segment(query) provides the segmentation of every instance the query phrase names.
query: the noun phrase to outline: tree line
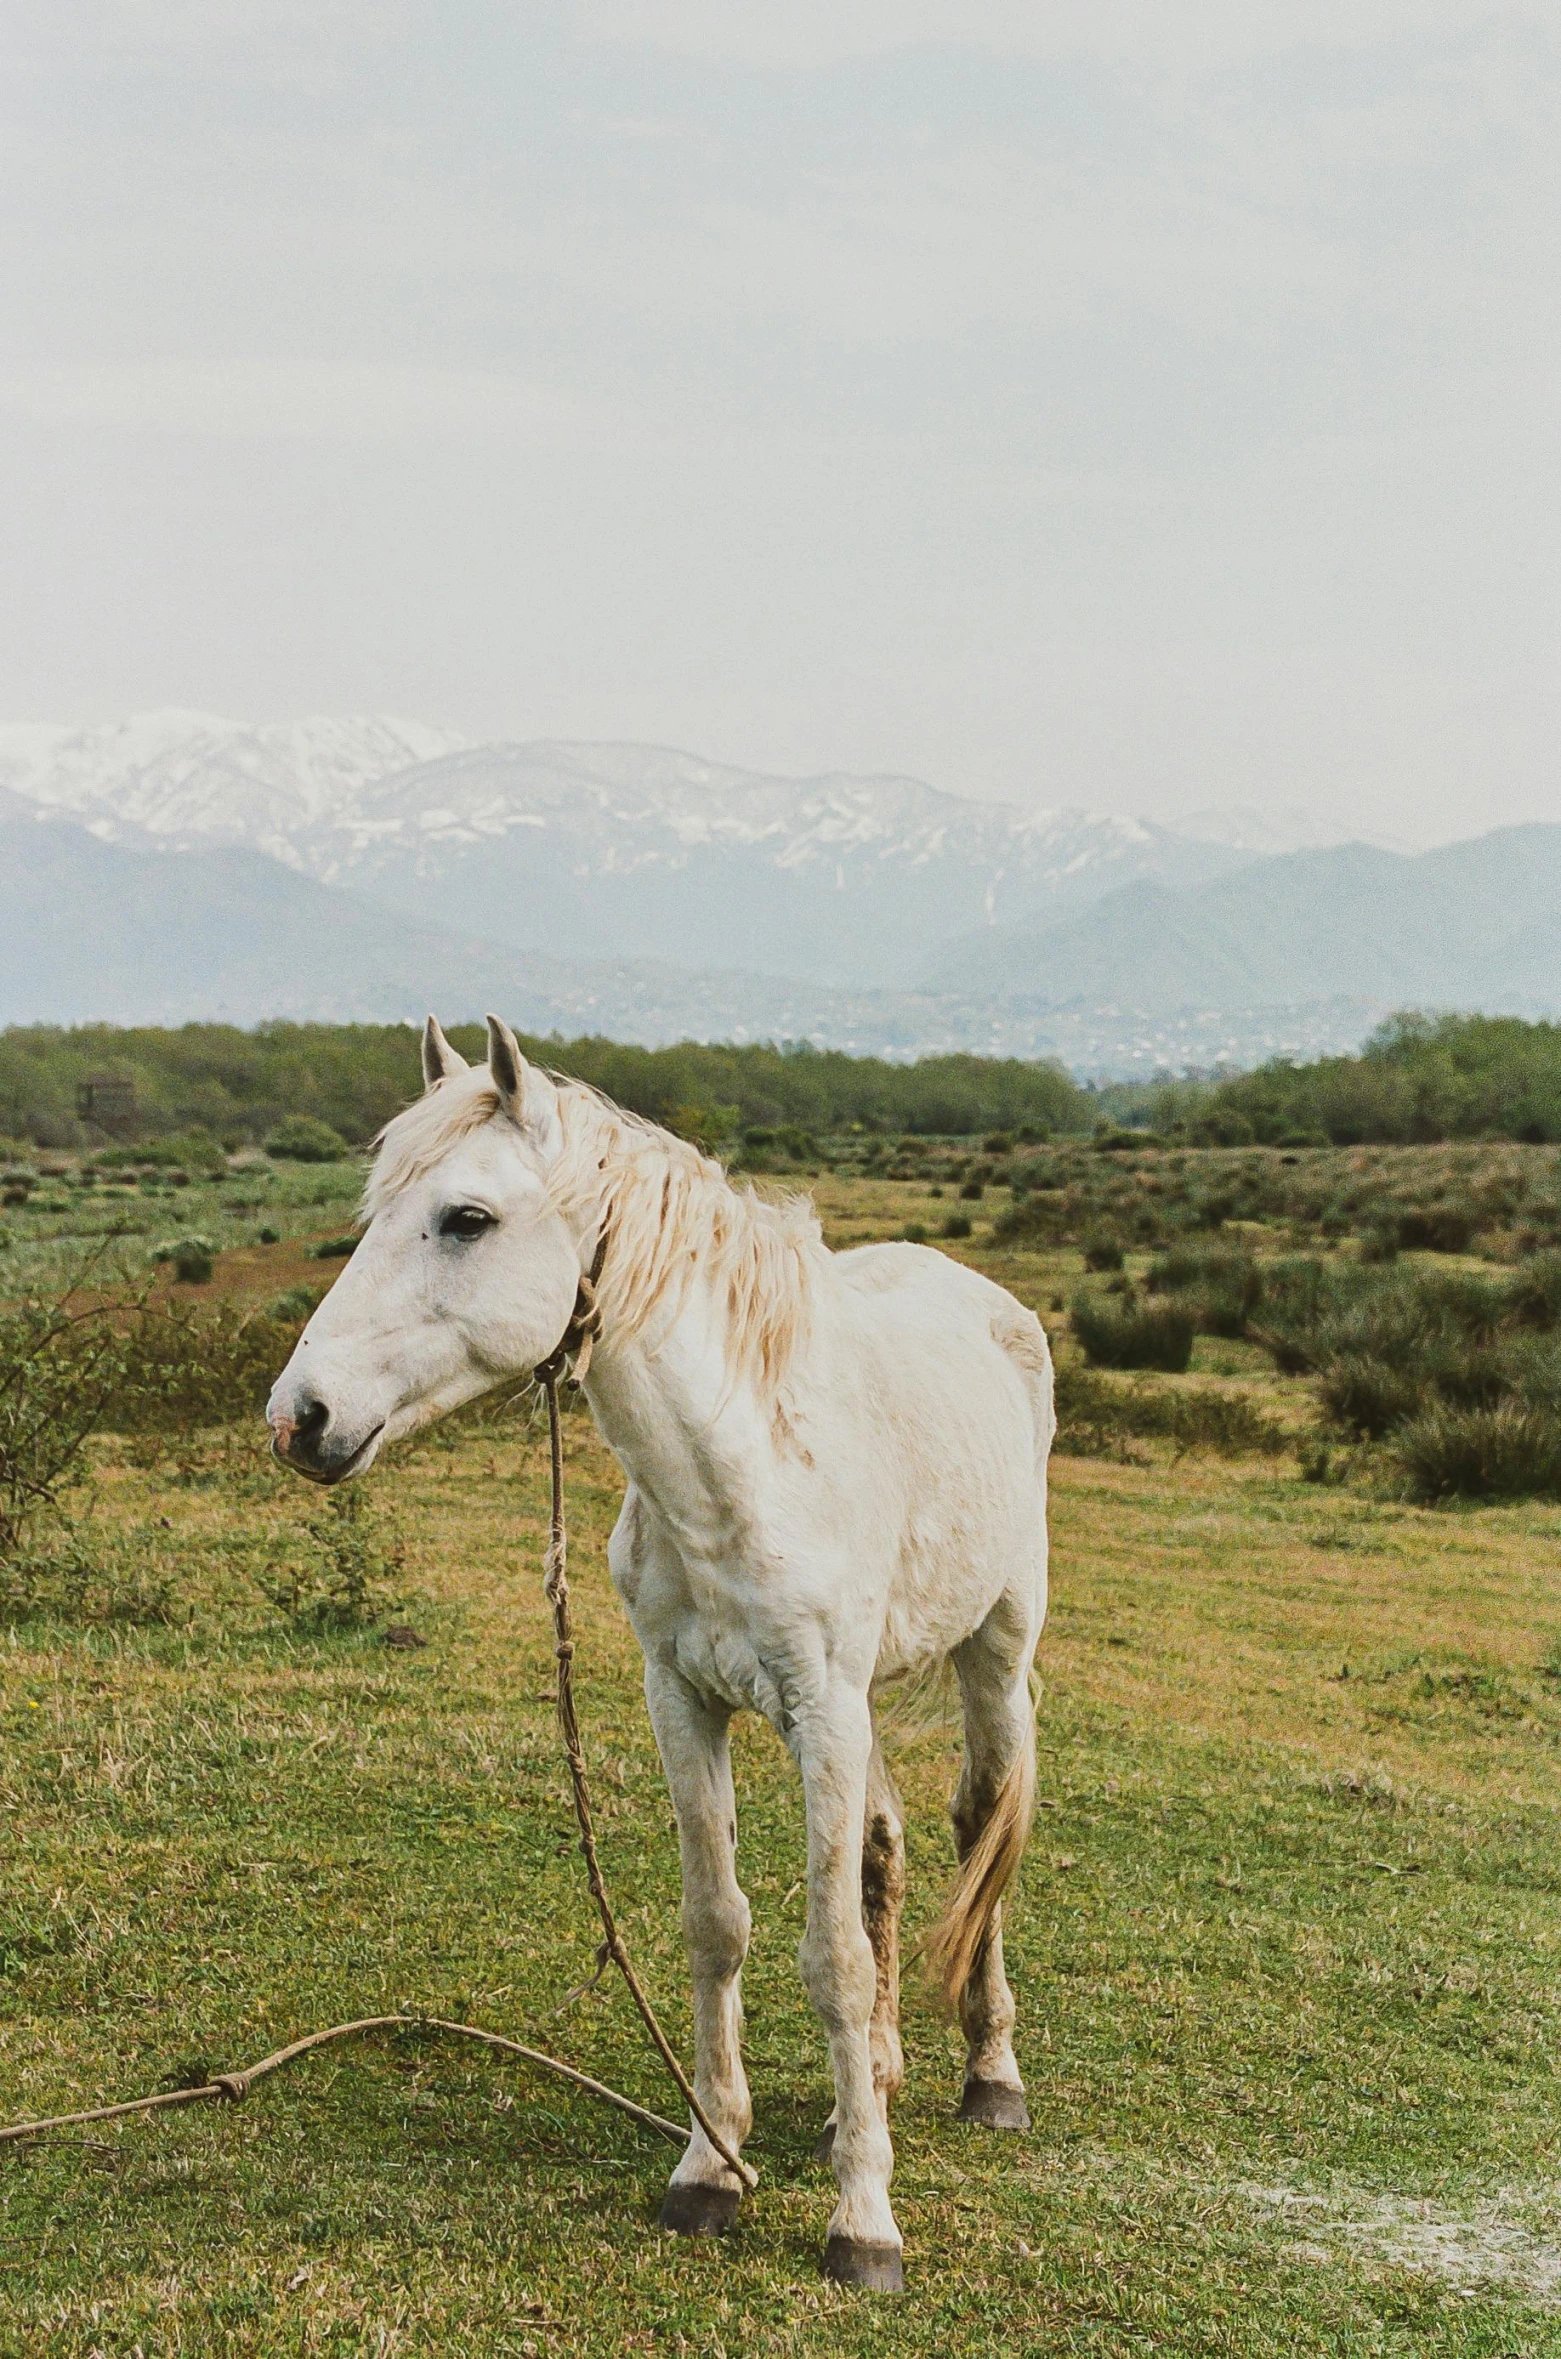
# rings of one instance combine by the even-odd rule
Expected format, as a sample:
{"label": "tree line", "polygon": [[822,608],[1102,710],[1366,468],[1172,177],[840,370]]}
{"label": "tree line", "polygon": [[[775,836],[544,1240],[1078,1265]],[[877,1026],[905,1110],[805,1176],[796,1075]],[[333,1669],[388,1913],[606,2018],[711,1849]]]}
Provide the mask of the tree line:
{"label": "tree line", "polygon": [[1325,1058],[1303,1064],[1277,1061],[1198,1091],[1172,1084],[1148,1116],[1196,1142],[1219,1144],[1395,1144],[1496,1138],[1537,1143],[1561,1141],[1561,1024],[1507,1016],[1406,1014],[1380,1025],[1359,1054]]}
{"label": "tree line", "polygon": [[[1054,1064],[956,1054],[902,1064],[799,1044],[709,1045],[688,1042],[654,1050],[597,1038],[524,1038],[527,1055],[593,1085],[624,1105],[714,1148],[765,1127],[820,1137],[849,1131],[966,1137],[1003,1129],[1042,1139],[1128,1124],[1189,1145],[1395,1144],[1486,1138],[1561,1143],[1561,1024],[1515,1017],[1401,1014],[1379,1027],[1359,1053],[1297,1063],[1277,1060],[1241,1076],[1087,1087]],[[0,1031],[0,1137],[49,1149],[101,1144],[102,1130],[79,1111],[82,1084],[111,1079],[133,1086],[133,1137],[201,1131],[231,1147],[257,1143],[293,1114],[324,1120],[350,1142],[363,1143],[420,1088],[417,1032],[409,1026],[270,1023],[249,1031],[228,1025],[21,1027]],[[483,1029],[469,1025],[450,1035],[470,1058],[483,1054]]]}
{"label": "tree line", "polygon": [[[0,1137],[61,1150],[101,1143],[102,1129],[81,1111],[85,1084],[119,1081],[134,1088],[128,1136],[205,1131],[231,1148],[259,1142],[289,1116],[306,1115],[329,1124],[350,1142],[365,1143],[421,1086],[417,1031],[405,1025],[275,1023],[249,1030],[211,1023],[176,1027],[14,1027],[0,1032]],[[1028,1130],[1036,1138],[1091,1128],[1093,1099],[1057,1065],[949,1054],[904,1064],[797,1045],[635,1047],[604,1039],[522,1038],[522,1047],[538,1063],[586,1081],[625,1106],[712,1146],[765,1127],[819,1135],[852,1129],[936,1135]],[[483,1028],[456,1026],[450,1038],[473,1061],[485,1053]]]}

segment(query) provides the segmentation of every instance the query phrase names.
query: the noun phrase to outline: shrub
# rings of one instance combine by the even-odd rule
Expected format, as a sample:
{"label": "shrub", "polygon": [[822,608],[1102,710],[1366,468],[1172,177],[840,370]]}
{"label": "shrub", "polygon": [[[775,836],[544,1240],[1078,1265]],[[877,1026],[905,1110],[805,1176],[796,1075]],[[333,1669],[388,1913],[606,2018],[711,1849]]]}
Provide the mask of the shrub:
{"label": "shrub", "polygon": [[195,1428],[230,1425],[260,1415],[276,1375],[290,1355],[303,1319],[241,1313],[228,1306],[209,1310],[190,1303],[165,1302],[145,1307],[125,1329],[115,1385],[104,1403],[100,1419],[107,1429],[131,1434],[182,1433]]}
{"label": "shrub", "polygon": [[202,1131],[189,1131],[175,1136],[153,1137],[132,1146],[100,1149],[93,1157],[93,1166],[102,1171],[148,1166],[167,1167],[172,1171],[179,1168],[215,1175],[226,1171],[226,1158],[220,1145],[210,1134]]}
{"label": "shrub", "polygon": [[258,1243],[263,1246],[273,1245],[281,1241],[281,1232],[271,1225],[263,1225],[258,1232]]}
{"label": "shrub", "polygon": [[1561,1420],[1551,1411],[1508,1400],[1491,1407],[1465,1408],[1438,1401],[1393,1434],[1393,1453],[1403,1469],[1411,1496],[1429,1503],[1452,1497],[1561,1497]]}
{"label": "shrub", "polygon": [[309,1257],[319,1261],[349,1258],[355,1250],[359,1240],[356,1232],[317,1243],[311,1248]]}
{"label": "shrub", "polygon": [[213,1273],[215,1249],[210,1240],[200,1234],[192,1234],[163,1242],[154,1248],[151,1257],[158,1264],[172,1264],[176,1281],[191,1284],[208,1283]]}
{"label": "shrub", "polygon": [[1397,1216],[1398,1243],[1406,1250],[1423,1250],[1444,1254],[1460,1254],[1466,1252],[1478,1224],[1477,1212],[1470,1205],[1451,1202],[1421,1207],[1405,1207]]}
{"label": "shrub", "polygon": [[1175,1293],[1182,1296],[1199,1332],[1227,1338],[1245,1337],[1252,1316],[1263,1298],[1263,1275],[1252,1255],[1224,1248],[1181,1247],[1166,1254],[1151,1266],[1146,1283],[1151,1293]]}
{"label": "shrub", "polygon": [[906,1222],[902,1232],[902,1240],[908,1242],[921,1245],[927,1241],[929,1233],[925,1224],[914,1221]]}
{"label": "shrub", "polygon": [[306,1322],[328,1290],[325,1286],[317,1286],[301,1283],[274,1297],[267,1307],[266,1318],[273,1322]]}
{"label": "shrub", "polygon": [[160,1556],[156,1535],[144,1527],[114,1535],[79,1527],[67,1531],[50,1549],[25,1548],[0,1560],[0,1618],[9,1623],[44,1618],[80,1624],[157,1624],[172,1620],[177,1592],[173,1570]]}
{"label": "shrub", "polygon": [[1052,1245],[1064,1242],[1073,1232],[1072,1210],[1063,1197],[1048,1190],[1044,1193],[1026,1193],[999,1214],[993,1228],[994,1241],[1001,1243],[1026,1243]]}
{"label": "shrub", "polygon": [[360,1629],[406,1603],[395,1587],[404,1571],[404,1552],[365,1489],[355,1485],[330,1490],[323,1511],[308,1521],[306,1548],[269,1564],[257,1580],[263,1593],[301,1634],[322,1635]]}
{"label": "shrub", "polygon": [[84,1443],[104,1418],[114,1392],[123,1381],[128,1357],[127,1341],[103,1310],[71,1310],[68,1297],[53,1303],[26,1301],[0,1311],[0,1562],[20,1552],[33,1521],[58,1507],[62,1496],[84,1473]]}
{"label": "shrub", "polygon": [[1122,1369],[1154,1369],[1171,1373],[1183,1373],[1189,1365],[1194,1333],[1193,1318],[1180,1304],[1162,1302],[1114,1304],[1081,1296],[1072,1306],[1072,1328],[1092,1366]]}
{"label": "shrub", "polygon": [[1142,1383],[1119,1385],[1087,1368],[1063,1367],[1056,1372],[1056,1403],[1059,1422],[1059,1447],[1075,1455],[1121,1457],[1127,1439],[1168,1438],[1178,1455],[1204,1451],[1231,1458],[1280,1455],[1288,1445],[1284,1430],[1243,1396],[1206,1386],[1168,1388]]}
{"label": "shrub", "polygon": [[1513,1316],[1520,1324],[1536,1330],[1549,1331],[1561,1323],[1561,1252],[1551,1251],[1535,1255],[1524,1267],[1510,1289],[1509,1298]]}
{"label": "shrub", "polygon": [[940,1235],[946,1240],[961,1240],[970,1238],[973,1232],[973,1223],[970,1215],[962,1212],[949,1212],[940,1223]]}
{"label": "shrub", "polygon": [[1424,1401],[1424,1388],[1412,1372],[1370,1357],[1339,1357],[1323,1371],[1319,1388],[1322,1405],[1328,1418],[1351,1433],[1375,1439],[1418,1411]]}
{"label": "shrub", "polygon": [[1085,1268],[1093,1273],[1118,1272],[1123,1269],[1125,1256],[1121,1239],[1112,1232],[1096,1228],[1085,1237],[1083,1247]]}
{"label": "shrub", "polygon": [[959,1189],[960,1198],[967,1201],[980,1201],[984,1195],[985,1181],[979,1177],[971,1177],[962,1182]]}
{"label": "shrub", "polygon": [[307,1115],[291,1115],[281,1122],[267,1135],[264,1151],[274,1159],[310,1163],[327,1163],[341,1160],[350,1152],[346,1140],[328,1123]]}

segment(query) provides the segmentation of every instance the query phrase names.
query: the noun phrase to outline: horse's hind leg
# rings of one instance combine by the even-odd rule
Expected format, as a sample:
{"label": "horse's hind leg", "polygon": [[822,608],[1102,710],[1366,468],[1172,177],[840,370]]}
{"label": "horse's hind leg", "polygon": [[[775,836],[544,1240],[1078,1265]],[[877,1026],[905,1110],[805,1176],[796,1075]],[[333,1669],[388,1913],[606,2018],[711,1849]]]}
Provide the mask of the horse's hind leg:
{"label": "horse's hind leg", "polygon": [[[998,1813],[1012,1821],[1007,1839],[1015,1864],[1028,1830],[1034,1774],[1034,1711],[1028,1684],[1037,1631],[1019,1599],[1005,1599],[954,1656],[964,1704],[964,1761],[951,1811],[961,1863],[970,1859]],[[1004,1969],[1001,1896],[994,1901],[956,1996],[968,2050],[960,2118],[996,2128],[1022,2130],[1030,2124],[1012,2037],[1017,2007]]]}
{"label": "horse's hind leg", "polygon": [[[874,1954],[876,1994],[869,2030],[874,2086],[885,2111],[903,2082],[904,2068],[899,2029],[899,1928],[905,1888],[905,1855],[901,1803],[875,1734],[869,1768],[861,1869],[863,1921]],[[818,2144],[818,2160],[829,2161],[836,2121],[832,2113]]]}
{"label": "horse's hind leg", "polygon": [[862,1861],[863,1914],[876,1965],[876,1997],[870,2028],[874,2084],[885,2110],[903,2083],[904,2065],[899,2029],[899,1926],[905,1891],[905,1849],[900,1799],[886,1765],[875,1733],[869,1772]]}

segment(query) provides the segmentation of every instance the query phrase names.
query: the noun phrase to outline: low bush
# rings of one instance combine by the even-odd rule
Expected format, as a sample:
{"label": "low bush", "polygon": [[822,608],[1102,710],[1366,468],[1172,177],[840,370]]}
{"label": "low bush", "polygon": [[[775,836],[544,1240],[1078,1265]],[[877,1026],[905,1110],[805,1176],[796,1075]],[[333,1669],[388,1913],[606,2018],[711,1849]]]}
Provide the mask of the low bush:
{"label": "low bush", "polygon": [[1146,1282],[1150,1293],[1177,1294],[1191,1314],[1198,1332],[1229,1339],[1245,1337],[1250,1321],[1263,1296],[1263,1275],[1252,1255],[1225,1247],[1185,1247],[1174,1248],[1151,1265]]}
{"label": "low bush", "polygon": [[1168,1439],[1177,1455],[1204,1452],[1230,1458],[1280,1455],[1289,1445],[1285,1430],[1242,1395],[1207,1386],[1164,1387],[1144,1383],[1118,1384],[1092,1370],[1074,1365],[1057,1369],[1056,1403],[1059,1422],[1058,1449],[1075,1455],[1120,1458],[1132,1440]]}
{"label": "low bush", "polygon": [[1552,1250],[1536,1254],[1526,1263],[1510,1287],[1508,1297],[1513,1317],[1522,1325],[1540,1331],[1549,1331],[1561,1324],[1561,1252]]}
{"label": "low bush", "polygon": [[301,1283],[274,1297],[267,1306],[265,1315],[269,1321],[288,1324],[306,1323],[328,1290],[327,1286]]}
{"label": "low bush", "polygon": [[215,1248],[210,1240],[198,1234],[191,1234],[162,1243],[153,1250],[152,1259],[159,1264],[172,1264],[176,1282],[188,1284],[204,1284],[210,1281],[214,1266]]}
{"label": "low bush", "polygon": [[1424,1387],[1413,1372],[1370,1356],[1341,1356],[1324,1368],[1319,1385],[1321,1404],[1329,1421],[1358,1437],[1381,1439],[1392,1427],[1419,1412],[1425,1398]]}
{"label": "low bush", "polygon": [[1118,1272],[1123,1269],[1125,1257],[1124,1246],[1119,1236],[1109,1230],[1095,1229],[1086,1236],[1083,1243],[1085,1270],[1098,1273]]}
{"label": "low bush", "polygon": [[65,1530],[49,1547],[25,1547],[9,1555],[0,1554],[0,1622],[13,1623],[44,1619],[91,1625],[167,1623],[174,1618],[180,1597],[175,1571],[158,1543],[162,1536],[143,1527],[109,1534],[88,1523]]}
{"label": "low bush", "polygon": [[150,1138],[131,1145],[99,1149],[81,1175],[84,1185],[93,1166],[99,1171],[114,1171],[151,1166],[173,1171],[182,1170],[187,1177],[190,1170],[213,1176],[226,1172],[226,1157],[219,1142],[205,1131],[190,1131],[171,1136]]}
{"label": "low bush", "polygon": [[1467,1204],[1445,1202],[1421,1207],[1406,1207],[1397,1214],[1397,1243],[1406,1250],[1422,1250],[1443,1254],[1460,1254],[1466,1252],[1479,1224],[1476,1210]]}
{"label": "low bush", "polygon": [[209,1310],[171,1301],[146,1307],[126,1328],[116,1382],[102,1407],[101,1420],[106,1429],[131,1434],[166,1434],[234,1424],[259,1416],[276,1376],[290,1355],[305,1316],[279,1318],[271,1314],[245,1314],[226,1305]]}
{"label": "low bush", "polygon": [[264,1595],[301,1635],[323,1635],[363,1628],[407,1604],[401,1585],[405,1567],[404,1553],[382,1510],[359,1485],[330,1490],[321,1513],[309,1519],[305,1538],[281,1549],[257,1579]]}
{"label": "low bush", "polygon": [[1019,1193],[994,1223],[993,1236],[996,1243],[1049,1247],[1069,1241],[1081,1229],[1074,1204],[1061,1192],[1047,1187]]}
{"label": "low bush", "polygon": [[265,1153],[275,1159],[309,1163],[326,1163],[340,1161],[350,1152],[347,1142],[330,1124],[308,1115],[292,1115],[277,1124],[265,1139]]}
{"label": "low bush", "polygon": [[1552,1411],[1511,1399],[1486,1407],[1467,1408],[1437,1401],[1401,1425],[1392,1435],[1392,1454],[1403,1471],[1410,1495],[1429,1504],[1457,1497],[1517,1498],[1526,1496],[1561,1497],[1561,1418]]}
{"label": "low bush", "polygon": [[969,1239],[973,1232],[973,1224],[970,1214],[961,1212],[952,1212],[944,1216],[938,1232],[944,1239],[952,1241]]}
{"label": "low bush", "polygon": [[1074,1301],[1071,1314],[1073,1331],[1092,1366],[1129,1370],[1152,1369],[1170,1373],[1183,1373],[1189,1365],[1194,1335],[1193,1317],[1178,1303],[1162,1301],[1142,1303],[1129,1299],[1115,1302],[1082,1296]]}
{"label": "low bush", "polygon": [[22,1554],[38,1521],[59,1507],[64,1494],[84,1476],[84,1444],[103,1421],[116,1391],[123,1385],[130,1360],[130,1340],[103,1310],[74,1308],[68,1296],[55,1302],[24,1301],[0,1311],[0,1563]]}
{"label": "low bush", "polygon": [[356,1232],[316,1243],[310,1250],[309,1258],[320,1261],[350,1258],[360,1241]]}

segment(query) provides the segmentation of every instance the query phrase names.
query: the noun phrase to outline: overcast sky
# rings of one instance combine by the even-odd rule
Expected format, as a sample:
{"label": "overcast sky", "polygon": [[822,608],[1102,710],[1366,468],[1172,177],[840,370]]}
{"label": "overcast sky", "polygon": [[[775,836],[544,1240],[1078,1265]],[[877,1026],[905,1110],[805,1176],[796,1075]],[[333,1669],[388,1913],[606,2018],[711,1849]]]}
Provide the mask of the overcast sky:
{"label": "overcast sky", "polygon": [[907,770],[959,791],[1171,815],[1204,804],[1305,805],[1421,841],[1521,817],[1561,818],[1557,366],[1561,356],[1561,22],[1553,0],[1003,0],[549,5],[543,0],[10,0],[1,31],[0,719],[88,721],[170,703],[258,718],[383,709],[484,734],[654,738],[761,768]]}

